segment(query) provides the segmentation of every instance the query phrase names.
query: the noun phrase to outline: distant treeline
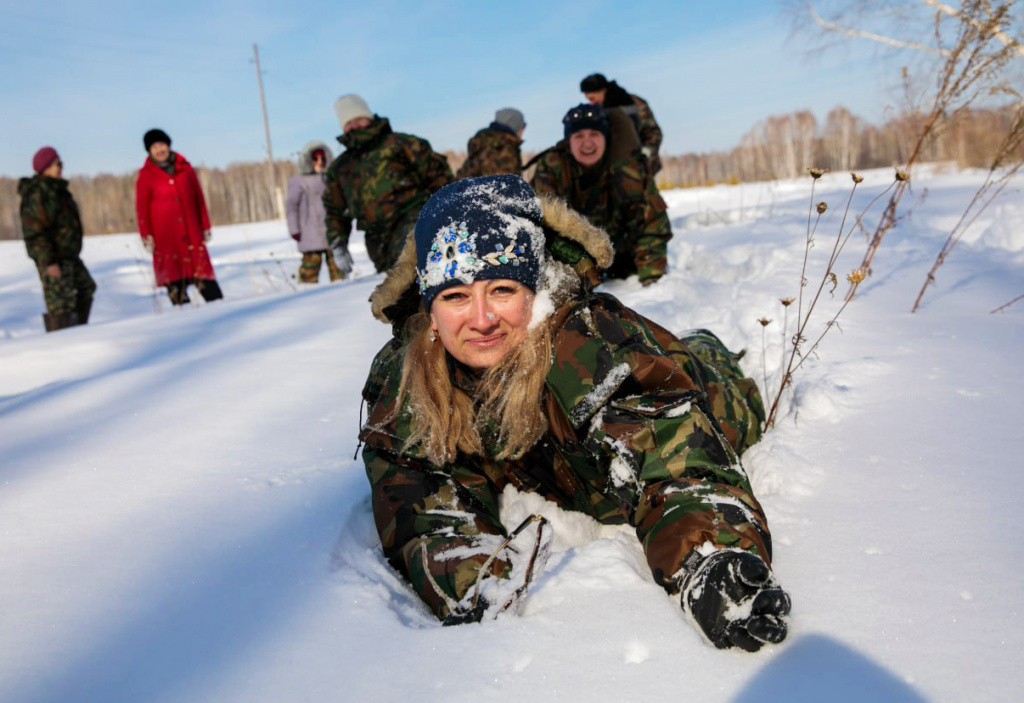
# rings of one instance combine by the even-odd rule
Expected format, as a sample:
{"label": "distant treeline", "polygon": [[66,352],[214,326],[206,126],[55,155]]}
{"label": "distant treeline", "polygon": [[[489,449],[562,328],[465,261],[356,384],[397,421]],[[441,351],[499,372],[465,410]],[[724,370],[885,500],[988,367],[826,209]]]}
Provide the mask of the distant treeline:
{"label": "distant treeline", "polygon": [[[920,116],[906,115],[895,117],[879,128],[864,122],[844,107],[834,108],[829,114],[821,128],[811,112],[805,111],[769,118],[755,125],[732,151],[661,157],[665,168],[658,174],[658,187],[665,188],[760,181],[800,177],[810,165],[841,171],[889,166],[903,162],[920,129]],[[274,163],[274,186],[269,179],[265,162],[231,164],[223,169],[195,168],[205,194],[212,224],[219,225],[269,220],[277,216],[276,188],[285,189],[288,178],[296,172],[295,162],[282,160]],[[966,111],[951,120],[927,148],[920,161],[954,161],[965,167],[987,167],[1011,121],[1015,108]],[[134,205],[135,173],[71,178],[70,188],[80,209],[86,234],[136,232]],[[21,237],[16,179],[0,178],[0,239],[16,239]],[[445,152],[454,173],[466,157],[464,152]],[[524,153],[524,161],[533,154]]]}
{"label": "distant treeline", "polygon": [[[838,171],[883,167],[904,163],[920,131],[924,116],[907,114],[894,117],[880,127],[865,123],[844,107],[835,107],[827,116],[824,126],[820,127],[811,112],[805,111],[769,118],[757,124],[742,137],[740,145],[729,151],[662,157],[664,167],[657,177],[659,188],[671,188],[772,180],[798,177],[806,174],[806,168],[813,166]],[[954,161],[962,167],[989,167],[1018,107],[965,111],[948,120],[917,161]]]}

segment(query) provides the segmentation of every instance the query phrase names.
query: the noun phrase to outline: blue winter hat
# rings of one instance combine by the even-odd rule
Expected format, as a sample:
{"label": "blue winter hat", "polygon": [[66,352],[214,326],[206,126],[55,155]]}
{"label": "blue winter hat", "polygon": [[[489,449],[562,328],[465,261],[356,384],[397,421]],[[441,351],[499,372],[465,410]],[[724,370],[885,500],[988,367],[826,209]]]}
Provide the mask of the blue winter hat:
{"label": "blue winter hat", "polygon": [[509,174],[461,179],[434,193],[421,210],[414,229],[419,289],[428,312],[435,296],[445,288],[487,279],[508,279],[516,281],[536,292],[545,259],[545,242],[540,205],[535,193],[521,177]]}
{"label": "blue winter hat", "polygon": [[570,109],[563,118],[564,136],[567,140],[574,133],[583,129],[591,129],[601,132],[607,138],[609,134],[609,124],[607,114],[602,106],[587,103],[583,103]]}

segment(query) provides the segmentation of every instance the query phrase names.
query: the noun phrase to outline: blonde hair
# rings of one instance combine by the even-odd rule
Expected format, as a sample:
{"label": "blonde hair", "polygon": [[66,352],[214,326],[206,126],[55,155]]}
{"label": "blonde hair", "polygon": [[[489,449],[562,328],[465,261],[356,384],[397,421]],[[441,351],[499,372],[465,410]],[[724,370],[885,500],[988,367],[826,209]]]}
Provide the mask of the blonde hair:
{"label": "blonde hair", "polygon": [[552,338],[550,321],[534,326],[521,342],[507,352],[499,363],[487,370],[480,381],[478,393],[473,397],[452,384],[447,354],[441,342],[430,339],[430,318],[424,311],[411,317],[406,327],[410,335],[406,348],[395,413],[399,412],[407,396],[413,413],[412,430],[402,451],[420,442],[429,461],[439,466],[454,460],[458,452],[481,456],[486,455],[482,433],[489,422],[498,428],[495,459],[518,459],[542,437],[549,427],[543,408],[545,381],[551,361]]}

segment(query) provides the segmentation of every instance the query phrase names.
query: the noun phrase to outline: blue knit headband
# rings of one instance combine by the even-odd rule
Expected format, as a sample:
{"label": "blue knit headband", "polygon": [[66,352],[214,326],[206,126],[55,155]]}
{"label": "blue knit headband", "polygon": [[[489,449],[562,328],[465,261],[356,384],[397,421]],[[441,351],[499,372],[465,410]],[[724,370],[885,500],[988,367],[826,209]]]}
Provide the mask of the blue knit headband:
{"label": "blue knit headband", "polygon": [[437,191],[421,209],[414,231],[419,289],[428,312],[435,296],[446,288],[479,280],[500,279],[514,280],[536,291],[545,258],[544,241],[540,205],[534,192],[520,176],[506,174],[460,180]]}

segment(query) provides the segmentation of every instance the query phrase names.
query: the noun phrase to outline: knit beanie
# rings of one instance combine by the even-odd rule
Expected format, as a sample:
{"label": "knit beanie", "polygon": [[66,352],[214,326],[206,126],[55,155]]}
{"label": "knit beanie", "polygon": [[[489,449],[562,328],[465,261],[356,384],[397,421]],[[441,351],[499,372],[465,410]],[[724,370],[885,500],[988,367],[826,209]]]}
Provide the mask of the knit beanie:
{"label": "knit beanie", "polygon": [[348,94],[340,97],[334,102],[334,108],[342,130],[348,122],[356,118],[363,117],[373,119],[374,115],[370,110],[366,102],[359,96],[355,94]]}
{"label": "knit beanie", "polygon": [[567,140],[574,133],[584,129],[592,129],[603,133],[607,140],[609,133],[609,124],[606,111],[599,105],[594,105],[583,103],[570,109],[563,118],[564,136]]}
{"label": "knit beanie", "polygon": [[48,146],[44,146],[35,153],[32,163],[34,172],[38,174],[45,170],[59,158],[57,151],[52,147]]}
{"label": "knit beanie", "polygon": [[504,125],[510,128],[517,133],[526,126],[525,120],[523,115],[519,110],[512,108],[504,108],[497,111],[494,121]]}
{"label": "knit beanie", "polygon": [[516,281],[535,291],[546,259],[541,210],[536,194],[522,178],[516,175],[498,175],[463,179],[443,187],[432,195],[419,214],[414,231],[419,289],[428,312],[436,295],[446,288],[479,280],[508,279]]}
{"label": "knit beanie", "polygon": [[595,92],[607,88],[609,83],[605,76],[599,73],[595,73],[583,78],[580,84],[580,90],[584,93]]}
{"label": "knit beanie", "polygon": [[171,138],[163,130],[155,128],[150,130],[145,133],[143,140],[146,151],[149,151],[153,144],[158,143],[166,143],[170,148],[171,142]]}

